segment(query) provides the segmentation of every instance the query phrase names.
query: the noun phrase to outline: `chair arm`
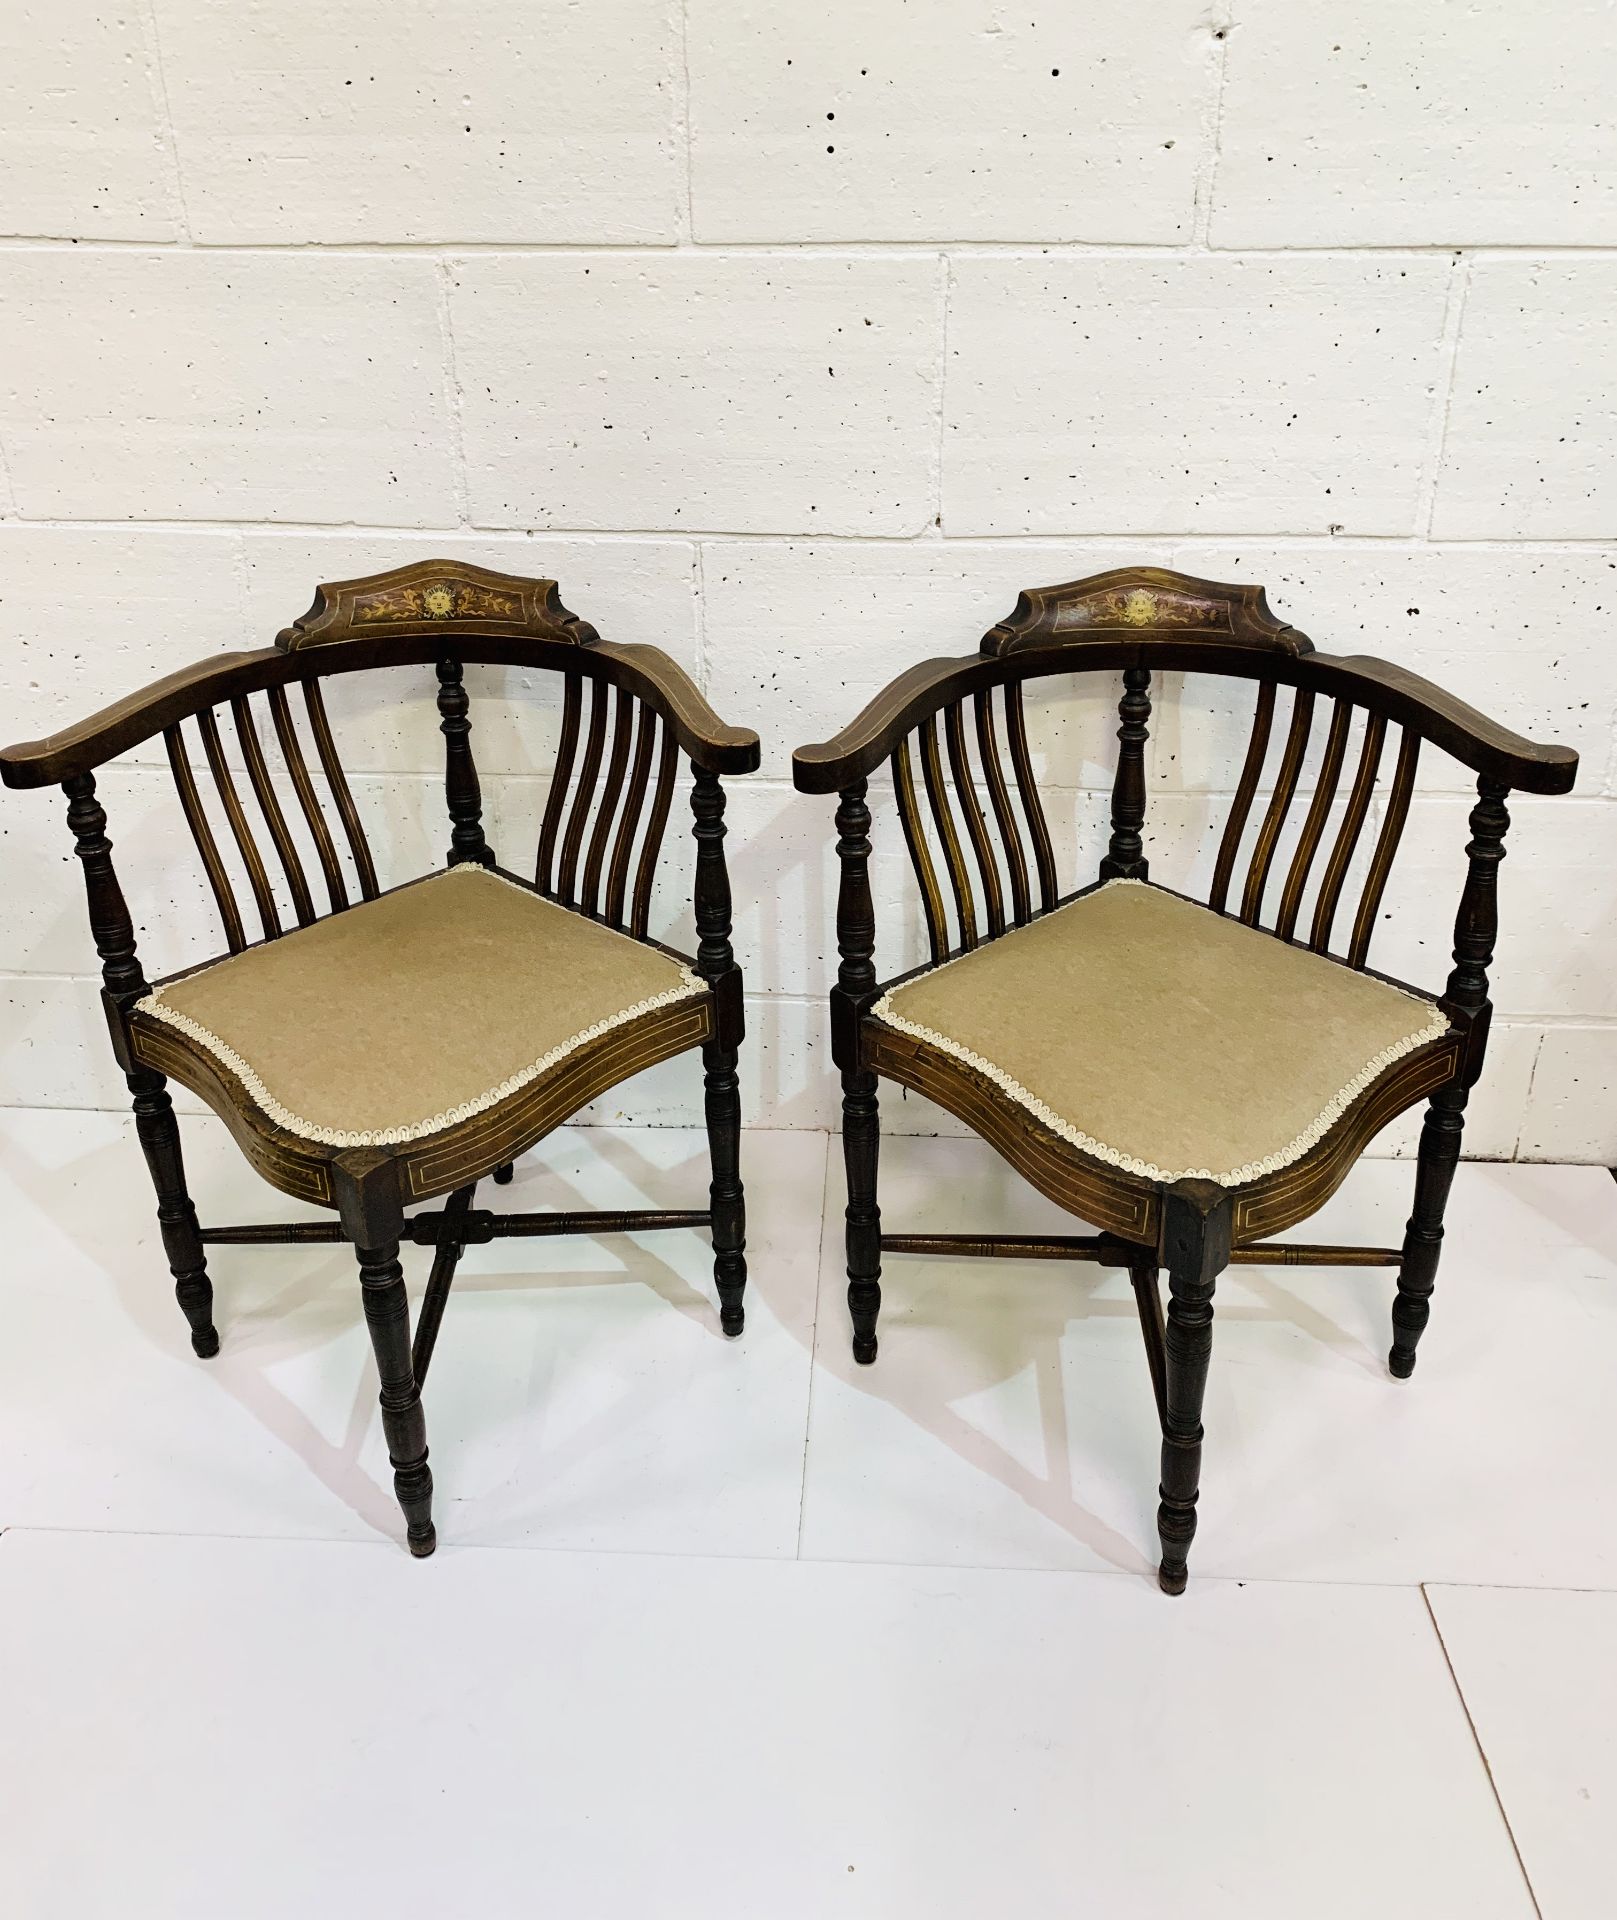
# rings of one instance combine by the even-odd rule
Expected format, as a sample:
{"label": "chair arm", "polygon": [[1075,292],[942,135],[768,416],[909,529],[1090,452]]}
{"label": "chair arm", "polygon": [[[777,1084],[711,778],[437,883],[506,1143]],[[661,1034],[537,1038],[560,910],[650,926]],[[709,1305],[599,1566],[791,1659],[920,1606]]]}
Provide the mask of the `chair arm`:
{"label": "chair arm", "polygon": [[204,708],[266,683],[266,673],[275,678],[275,664],[283,658],[273,649],[226,653],[184,667],[50,735],[0,749],[0,782],[15,789],[57,784],[74,775],[86,773]]}
{"label": "chair arm", "polygon": [[872,700],[851,723],[829,741],[802,745],[793,753],[793,782],[798,791],[813,793],[840,792],[874,772],[910,730],[953,699],[977,688],[1020,676],[1020,668],[1008,670],[1004,664],[975,655],[942,657],[920,662],[903,672]]}
{"label": "chair arm", "polygon": [[622,666],[634,689],[662,711],[680,745],[694,765],[712,773],[744,773],[756,770],[760,763],[760,738],[754,730],[731,726],[722,721],[683,668],[667,654],[653,645],[597,642],[589,650],[594,657],[615,662]]}

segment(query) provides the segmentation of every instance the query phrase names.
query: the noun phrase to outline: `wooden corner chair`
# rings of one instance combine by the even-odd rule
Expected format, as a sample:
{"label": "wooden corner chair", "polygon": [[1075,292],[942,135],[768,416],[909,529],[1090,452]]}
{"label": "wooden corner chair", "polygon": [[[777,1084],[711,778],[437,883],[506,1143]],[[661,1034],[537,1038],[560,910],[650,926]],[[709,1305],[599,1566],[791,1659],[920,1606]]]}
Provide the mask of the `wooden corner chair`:
{"label": "wooden corner chair", "polygon": [[[848,1293],[856,1361],[876,1359],[882,1252],[1076,1259],[1126,1267],[1134,1285],[1162,1433],[1160,1586],[1181,1593],[1195,1526],[1216,1279],[1230,1262],[1384,1266],[1398,1270],[1389,1370],[1407,1379],[1425,1328],[1468,1096],[1483,1067],[1508,792],[1567,792],[1577,755],[1518,737],[1416,675],[1370,657],[1331,657],[1271,614],[1261,591],[1140,567],[1025,593],[973,656],[928,660],[903,673],[833,740],[797,750],[793,776],[800,791],[838,794],[838,980],[830,995],[833,1057],[842,1075]],[[971,1125],[1039,1191],[1101,1231],[1062,1238],[883,1232],[878,1202],[878,1082],[884,1076],[935,1101]],[[1152,674],[1178,670],[1254,683],[1253,725],[1205,904],[1151,882],[1143,847]],[[1422,742],[1441,748],[1479,776],[1449,979],[1435,994],[1369,971],[1366,956],[1408,810]],[[1027,682],[1100,670],[1123,676],[1110,838],[1094,883],[1063,893],[1031,760],[1023,704]],[[1381,1127],[1426,1099],[1411,1217],[1399,1249],[1273,1243],[1270,1237],[1318,1209]],[[897,812],[925,911],[930,962],[884,984],[875,975],[867,780],[890,759]],[[1301,779],[1317,702],[1331,711],[1315,786],[1282,877],[1275,859]],[[1380,824],[1350,919],[1342,898],[1375,796],[1390,727],[1400,735]],[[1279,690],[1289,690],[1289,724],[1271,756]],[[1165,1267],[1171,1294],[1165,1320],[1157,1280]],[[1357,752],[1345,799],[1340,790],[1352,740]],[[1270,796],[1251,824],[1271,757]]]}
{"label": "wooden corner chair", "polygon": [[[127,1079],[175,1289],[199,1357],[217,1353],[208,1246],[350,1240],[357,1249],[364,1311],[380,1374],[382,1418],[412,1554],[433,1552],[432,1481],[420,1395],[457,1263],[466,1245],[508,1236],[710,1227],[723,1332],[741,1333],[746,1272],[737,1059],[743,1032],[741,977],[732,952],[722,776],[758,766],[757,735],[721,724],[682,669],[655,647],[608,644],[560,603],[555,583],[431,560],[318,589],[312,608],[266,648],[198,662],[53,737],[0,752],[0,777],[14,788],[61,784],[84,878],[113,1050]],[[713,1177],[703,1210],[499,1215],[472,1205],[479,1179],[510,1180],[513,1161],[595,1096],[655,1062],[700,1047]],[[447,869],[383,893],[324,705],[322,680],[355,671],[435,666],[451,830]],[[224,924],[225,955],[153,984],[144,974],[96,791],[95,768],[162,733],[179,801]],[[550,670],[564,679],[561,737],[531,877],[499,868],[484,833],[463,669],[468,661]],[[333,1223],[203,1227],[187,1190],[169,1077],[196,1092],[223,1119],[255,1170],[280,1191],[337,1212]],[[682,752],[693,770],[697,955],[681,955],[647,937],[650,901]],[[398,1252],[403,1239],[435,1248],[431,1274],[413,1336]],[[285,885],[272,878],[225,748],[217,710],[229,706],[247,787]],[[251,942],[220,846],[226,832],[247,878],[263,939]],[[189,721],[198,736],[224,826],[211,824],[184,734]],[[287,692],[299,688],[321,780],[312,771]],[[274,779],[253,702],[263,695],[280,762]],[[444,1205],[406,1215],[405,1208],[447,1195]],[[324,906],[308,877],[318,864]]]}

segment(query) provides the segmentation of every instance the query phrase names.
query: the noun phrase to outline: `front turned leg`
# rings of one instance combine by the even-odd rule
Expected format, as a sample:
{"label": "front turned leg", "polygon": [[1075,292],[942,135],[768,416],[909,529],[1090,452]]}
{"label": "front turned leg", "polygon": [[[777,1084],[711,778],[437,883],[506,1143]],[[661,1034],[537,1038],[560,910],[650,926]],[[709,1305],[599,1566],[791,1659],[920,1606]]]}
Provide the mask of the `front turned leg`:
{"label": "front turned leg", "polygon": [[1429,1103],[1420,1138],[1414,1203],[1404,1238],[1395,1302],[1392,1311],[1393,1337],[1388,1359],[1389,1371],[1397,1379],[1408,1379],[1415,1369],[1417,1345],[1427,1325],[1444,1232],[1443,1218],[1458,1159],[1469,1090],[1459,1085],[1442,1088]]}
{"label": "front turned leg", "polygon": [[186,1185],[179,1130],[164,1076],[151,1068],[138,1068],[127,1075],[137,1130],[157,1196],[159,1227],[168,1263],[174,1279],[176,1298],[189,1326],[192,1348],[199,1357],[212,1358],[219,1352],[219,1336],[213,1322],[213,1291],[206,1267],[206,1256],[195,1209]]}
{"label": "front turned leg", "polygon": [[709,1043],[703,1047],[705,1078],[704,1099],[711,1165],[710,1201],[715,1280],[721,1306],[720,1321],[724,1334],[734,1337],[745,1327],[743,1297],[746,1283],[744,1191],[739,1169],[741,1119],[736,1049]]}
{"label": "front turned leg", "polygon": [[1211,1350],[1214,1290],[1217,1277],[1228,1262],[1231,1243],[1231,1207],[1226,1191],[1210,1182],[1187,1179],[1163,1190],[1163,1257],[1169,1273],[1170,1300],[1165,1331],[1165,1396],[1158,1528],[1162,1552],[1158,1581],[1164,1593],[1181,1594],[1187,1585],[1187,1554],[1196,1531],[1203,1430],[1202,1408]]}
{"label": "front turned leg", "polygon": [[434,1551],[436,1539],[431,1513],[433,1487],[420,1394],[413,1370],[407,1294],[399,1260],[399,1242],[396,1238],[374,1247],[357,1247],[364,1312],[378,1368],[382,1421],[393,1469],[396,1495],[407,1522],[407,1539],[411,1555],[424,1558]]}
{"label": "front turned leg", "polygon": [[843,1139],[847,1192],[846,1220],[847,1298],[853,1329],[853,1355],[858,1364],[871,1364],[878,1351],[876,1328],[881,1303],[880,1214],[878,1202],[879,1109],[877,1076],[867,1071],[843,1072]]}

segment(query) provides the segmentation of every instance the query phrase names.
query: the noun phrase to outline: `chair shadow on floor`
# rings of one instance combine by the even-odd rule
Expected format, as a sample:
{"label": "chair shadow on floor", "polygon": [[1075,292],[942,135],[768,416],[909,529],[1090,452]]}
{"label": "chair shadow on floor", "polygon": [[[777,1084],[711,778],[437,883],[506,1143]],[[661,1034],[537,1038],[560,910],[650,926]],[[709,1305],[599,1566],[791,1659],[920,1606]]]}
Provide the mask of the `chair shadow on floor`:
{"label": "chair shadow on floor", "polygon": [[[887,1257],[882,1355],[870,1369],[852,1364],[842,1292],[840,1151],[832,1138],[818,1315],[794,1291],[804,1267],[755,1258],[748,1297],[768,1309],[838,1380],[886,1404],[1107,1564],[1146,1574],[1157,1429],[1133,1299],[1122,1274],[1090,1265]],[[363,1334],[354,1264],[346,1247],[217,1248],[213,1257],[225,1346],[204,1372],[367,1528],[392,1539],[398,1522],[390,1486],[362,1460],[376,1415],[376,1368]],[[199,1366],[185,1350],[131,1123],[122,1120],[118,1137],[55,1169],[37,1163],[21,1172],[33,1203],[77,1241],[97,1270],[110,1276],[122,1312],[144,1342],[179,1365]],[[1242,1364],[1242,1326],[1284,1323],[1296,1329],[1299,1364],[1344,1366],[1381,1378],[1382,1289],[1367,1275],[1361,1320],[1343,1326],[1309,1299],[1310,1270],[1246,1268],[1225,1277],[1208,1420],[1217,1446],[1226,1411],[1219,1388],[1223,1370]],[[561,1242],[519,1256],[521,1268],[495,1272],[470,1253],[457,1278],[436,1366],[454,1368],[456,1298],[642,1285],[716,1341],[722,1339],[712,1294],[651,1245],[618,1235],[569,1254]],[[890,1140],[890,1223],[950,1228],[956,1216],[1037,1231],[1042,1203],[975,1142]],[[689,1204],[706,1189],[706,1154],[699,1144],[672,1166],[653,1159],[626,1133],[591,1128],[588,1140],[602,1180],[575,1181],[545,1165],[543,1147],[519,1166],[514,1187],[479,1191],[478,1202],[498,1209]],[[353,1383],[335,1438],[280,1384],[278,1374],[351,1338]],[[1026,1376],[1032,1388],[1036,1442],[1016,1450],[961,1410]],[[1121,1375],[1114,1409],[1074,1398],[1064,1342],[1107,1339]],[[546,1479],[559,1477],[597,1446],[622,1413],[609,1407],[545,1442]],[[185,1120],[204,1217],[233,1218],[243,1201],[218,1194],[214,1162],[196,1121]],[[428,1384],[428,1427],[448,1482],[463,1432],[434,1423],[435,1396]],[[1086,1483],[1114,1491],[1130,1515],[1123,1533],[1084,1500]],[[417,1302],[431,1257],[428,1248],[406,1248],[406,1275]],[[308,1217],[294,1205],[253,1188],[259,1213]],[[677,1233],[668,1242],[691,1241],[706,1269],[705,1235]],[[84,1202],[92,1192],[110,1201],[92,1214]],[[815,1134],[817,1182],[825,1136]]]}
{"label": "chair shadow on floor", "polygon": [[[32,1201],[53,1222],[83,1221],[85,1193],[116,1194],[119,1201],[72,1234],[95,1267],[110,1280],[127,1321],[145,1343],[186,1365],[197,1365],[285,1450],[303,1461],[325,1489],[370,1529],[390,1540],[397,1532],[397,1506],[384,1467],[379,1479],[361,1462],[366,1440],[378,1422],[376,1365],[363,1326],[355,1256],[346,1246],[214,1247],[210,1256],[224,1342],[217,1358],[200,1364],[187,1353],[155,1220],[150,1218],[132,1122],[124,1121],[117,1138],[54,1170],[35,1164],[23,1173]],[[457,1274],[436,1367],[452,1365],[455,1298],[628,1284],[645,1287],[721,1341],[717,1303],[650,1247],[618,1235],[590,1242],[592,1266],[568,1266],[564,1239],[502,1243],[537,1250],[557,1265],[490,1272],[469,1252]],[[541,1146],[508,1187],[479,1189],[476,1204],[498,1211],[579,1209],[609,1204],[673,1206],[694,1192],[706,1195],[707,1155],[701,1146],[675,1166],[659,1165],[620,1136],[592,1131],[591,1143],[612,1184],[630,1189],[621,1201],[607,1202],[544,1165]],[[355,1341],[353,1390],[338,1438],[333,1440],[276,1380],[277,1370],[352,1336]],[[547,1463],[558,1473],[592,1446],[614,1414],[608,1409],[547,1450]],[[204,1221],[234,1217],[242,1202],[216,1199],[209,1156],[198,1153],[192,1183]],[[415,1312],[431,1261],[431,1248],[406,1246],[402,1255]],[[260,1217],[308,1218],[308,1213],[259,1188],[252,1199]],[[449,1465],[457,1435],[433,1430],[430,1385],[427,1400],[429,1437]],[[711,1260],[705,1233],[682,1230],[666,1237],[699,1239],[703,1265]],[[188,1141],[199,1145],[196,1121],[184,1121]]]}
{"label": "chair shadow on floor", "polygon": [[[847,1386],[887,1404],[1103,1561],[1123,1571],[1155,1576],[1155,1472],[1161,1440],[1134,1298],[1124,1271],[1078,1262],[941,1258],[884,1253],[881,1351],[871,1367],[854,1364],[843,1296],[840,1157],[834,1140],[826,1210],[817,1337],[817,1360]],[[1374,1381],[1386,1378],[1381,1346],[1388,1292],[1384,1276],[1367,1274],[1359,1324],[1343,1326],[1308,1297],[1312,1269],[1246,1266],[1223,1276],[1208,1402],[1209,1443],[1217,1449],[1242,1444],[1233,1427],[1221,1370],[1241,1366],[1244,1327],[1284,1325],[1296,1330],[1295,1357],[1304,1367],[1347,1366]],[[884,1143],[884,1226],[891,1231],[1084,1231],[1070,1216],[1041,1218],[1044,1203],[975,1142],[896,1136]],[[981,1397],[1010,1388],[1019,1376],[1031,1378],[1037,1439],[1014,1451],[960,1410]],[[1107,1340],[1108,1362],[1122,1371],[1114,1404],[1097,1407],[1074,1400],[1063,1343],[1100,1339]],[[1126,1537],[1082,1497],[1085,1482],[1111,1491],[1132,1510]],[[915,1177],[930,1159],[942,1159],[941,1177]]]}

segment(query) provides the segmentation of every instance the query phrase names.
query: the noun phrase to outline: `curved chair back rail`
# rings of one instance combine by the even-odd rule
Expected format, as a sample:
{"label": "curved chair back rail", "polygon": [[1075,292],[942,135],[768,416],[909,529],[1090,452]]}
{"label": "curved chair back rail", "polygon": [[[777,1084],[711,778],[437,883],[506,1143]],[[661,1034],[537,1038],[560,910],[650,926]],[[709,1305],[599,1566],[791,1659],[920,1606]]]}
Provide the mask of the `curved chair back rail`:
{"label": "curved chair back rail", "polygon": [[[794,755],[794,781],[802,792],[834,792],[874,772],[921,720],[979,692],[1050,675],[1133,668],[1204,673],[1269,682],[1352,704],[1422,735],[1479,774],[1524,792],[1561,793],[1570,790],[1578,760],[1571,748],[1536,743],[1511,731],[1419,675],[1368,655],[1339,656],[1317,651],[1306,635],[1273,619],[1261,589],[1209,582],[1157,568],[1121,569],[1064,585],[1024,592],[1014,613],[986,634],[978,654],[924,660],[902,673],[832,740],[800,747]],[[1208,611],[1195,625],[1184,614],[1186,604]]]}
{"label": "curved chair back rail", "polygon": [[[436,666],[451,835],[449,862],[494,860],[483,834],[464,670],[466,662],[514,665],[558,672],[564,683],[562,735],[533,871],[541,892],[643,938],[681,750],[705,778],[758,765],[757,735],[722,723],[680,667],[654,647],[608,645],[563,606],[552,581],[523,579],[456,562],[430,561],[318,589],[312,609],[267,648],[198,662],[52,736],[0,751],[0,778],[15,787],[84,781],[105,761],[162,734],[180,805],[215,900],[229,952],[378,894],[375,862],[327,714],[321,682],[330,675],[427,664]],[[286,814],[293,801],[318,872],[307,870]],[[279,793],[264,751],[271,740],[287,776]],[[247,883],[238,899],[231,868]]]}
{"label": "curved chair back rail", "polygon": [[[977,655],[924,661],[898,677],[836,739],[797,750],[793,776],[800,791],[847,793],[890,759],[900,824],[916,875],[933,963],[1016,927],[1071,894],[1058,884],[1047,821],[1028,749],[1024,704],[1027,682],[1058,675],[1120,670],[1119,751],[1112,795],[1112,836],[1098,877],[1144,877],[1145,767],[1154,673],[1181,669],[1255,684],[1248,746],[1219,841],[1208,905],[1362,969],[1411,801],[1421,745],[1428,741],[1475,770],[1489,791],[1564,792],[1573,782],[1576,754],[1519,737],[1421,677],[1371,657],[1319,654],[1306,637],[1274,618],[1260,588],[1228,586],[1156,569],[1123,569],[1062,586],[1025,592],[1010,617],[989,631]],[[1311,742],[1323,742],[1307,805],[1298,803]],[[1382,796],[1379,828],[1365,840],[1378,789]],[[1303,816],[1283,859],[1295,802]]]}
{"label": "curved chair back rail", "polygon": [[723,724],[685,672],[657,647],[608,643],[561,605],[554,581],[521,579],[455,561],[426,561],[357,580],[320,586],[312,609],[267,648],[222,654],[183,668],[56,734],[0,750],[0,780],[12,788],[54,784],[94,768],[207,709],[297,683],[371,668],[431,664],[440,660],[549,669],[623,688],[657,713],[694,765],[716,773],[752,772],[760,762],[757,734]]}

